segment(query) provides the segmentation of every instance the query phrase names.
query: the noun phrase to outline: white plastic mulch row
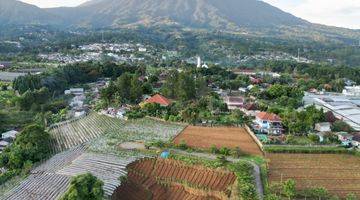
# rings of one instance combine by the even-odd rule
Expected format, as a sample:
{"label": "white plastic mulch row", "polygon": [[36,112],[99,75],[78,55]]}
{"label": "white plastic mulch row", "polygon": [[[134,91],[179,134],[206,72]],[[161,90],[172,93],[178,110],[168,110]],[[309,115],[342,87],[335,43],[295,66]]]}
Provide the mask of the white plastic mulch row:
{"label": "white plastic mulch row", "polygon": [[126,174],[126,170],[125,169],[127,165],[135,160],[135,157],[123,158],[113,155],[108,155],[93,153],[85,153],[86,147],[85,145],[81,145],[67,151],[57,154],[30,172],[32,174],[24,180],[17,186],[10,191],[3,195],[0,194],[0,200],[54,200],[60,198],[62,194],[66,191],[71,181],[71,177],[89,172],[103,181],[104,185],[105,195],[109,197],[120,184],[119,177]]}
{"label": "white plastic mulch row", "polygon": [[110,196],[113,192],[120,184],[119,177],[126,174],[126,169],[125,171],[127,165],[135,160],[134,158],[120,159],[118,156],[106,155],[89,153],[85,153],[80,156],[70,165],[57,172],[58,174],[70,176],[74,176],[88,172],[92,173],[92,174],[100,179],[104,182],[104,189],[106,195]]}

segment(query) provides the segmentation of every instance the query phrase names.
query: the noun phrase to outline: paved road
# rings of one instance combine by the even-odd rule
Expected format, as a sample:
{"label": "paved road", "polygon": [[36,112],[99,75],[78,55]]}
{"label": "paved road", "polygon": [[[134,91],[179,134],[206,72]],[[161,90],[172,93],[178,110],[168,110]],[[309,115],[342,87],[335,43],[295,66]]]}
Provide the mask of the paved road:
{"label": "paved road", "polygon": [[[257,191],[259,195],[261,200],[263,199],[264,195],[263,195],[264,193],[263,186],[261,178],[260,167],[256,164],[247,160],[232,158],[234,157],[227,157],[227,160],[231,162],[245,161],[251,164],[254,168],[254,174],[256,185]],[[189,152],[176,149],[171,149],[172,152],[175,152],[181,154],[190,156],[194,156],[212,160],[216,160],[217,159],[217,155],[210,154],[206,153],[194,152],[189,153]]]}

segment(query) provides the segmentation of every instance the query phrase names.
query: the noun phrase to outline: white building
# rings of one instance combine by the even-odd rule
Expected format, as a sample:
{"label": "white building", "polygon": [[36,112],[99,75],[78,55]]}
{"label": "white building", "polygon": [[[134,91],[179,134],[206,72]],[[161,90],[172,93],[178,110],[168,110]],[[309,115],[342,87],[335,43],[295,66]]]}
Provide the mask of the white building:
{"label": "white building", "polygon": [[2,139],[9,139],[13,140],[17,137],[15,136],[20,132],[13,130],[3,133],[2,134]]}
{"label": "white building", "polygon": [[256,115],[255,124],[253,127],[255,130],[261,133],[268,134],[278,135],[283,133],[283,129],[282,122],[281,118],[275,114],[271,113],[261,112]]}
{"label": "white building", "polygon": [[201,68],[202,64],[200,56],[198,56],[197,59],[197,68]]}
{"label": "white building", "polygon": [[345,86],[345,87],[342,93],[347,96],[360,96],[360,86]]}
{"label": "white building", "polygon": [[315,124],[315,130],[319,132],[330,132],[331,130],[331,124],[328,122],[322,122],[324,123],[319,123]]}
{"label": "white building", "polygon": [[242,108],[243,106],[244,108],[244,98],[240,96],[225,96],[224,99],[225,103],[226,103],[229,110],[233,110]]}

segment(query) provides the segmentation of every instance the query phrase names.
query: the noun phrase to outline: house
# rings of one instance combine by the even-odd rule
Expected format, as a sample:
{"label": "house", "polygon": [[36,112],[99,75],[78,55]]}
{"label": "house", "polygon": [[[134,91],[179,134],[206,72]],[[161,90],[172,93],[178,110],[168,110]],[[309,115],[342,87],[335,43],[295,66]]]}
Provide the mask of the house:
{"label": "house", "polygon": [[225,95],[224,100],[227,105],[229,110],[233,110],[242,108],[243,106],[244,108],[244,98],[240,96],[226,96]]}
{"label": "house", "polygon": [[12,62],[4,61],[0,61],[0,69],[3,69],[8,68],[12,66]]}
{"label": "house", "polygon": [[1,142],[0,140],[0,152],[4,150],[4,149],[10,145],[10,143],[6,141],[2,140]]}
{"label": "house", "polygon": [[12,130],[4,133],[2,133],[2,139],[5,140],[10,140],[10,141],[15,139],[17,134],[20,132],[13,130]]}
{"label": "house", "polygon": [[315,124],[315,130],[319,132],[330,132],[331,130],[331,123],[327,122],[322,122],[324,123],[319,123]]}
{"label": "house", "polygon": [[341,141],[342,145],[347,146],[351,144],[352,143],[353,135],[350,134],[346,132],[339,132],[335,134],[337,135],[339,140]]}
{"label": "house", "polygon": [[150,98],[144,101],[146,102],[143,103],[147,104],[145,103],[153,103],[160,104],[162,106],[166,107],[170,105],[171,105],[171,101],[165,97],[159,94],[157,94],[155,95]]}
{"label": "house", "polygon": [[65,90],[65,95],[73,94],[74,95],[80,95],[84,94],[84,88],[70,88],[69,90]]}
{"label": "house", "polygon": [[256,115],[255,123],[254,127],[255,131],[257,131],[264,134],[269,134],[278,135],[283,133],[282,121],[280,117],[278,115],[271,113],[263,112],[261,112]]}
{"label": "house", "polygon": [[251,83],[257,85],[255,84],[259,84],[263,81],[262,80],[258,78],[250,77],[250,81]]}
{"label": "house", "polygon": [[360,133],[358,133],[354,135],[352,139],[352,145],[355,147],[360,148]]}

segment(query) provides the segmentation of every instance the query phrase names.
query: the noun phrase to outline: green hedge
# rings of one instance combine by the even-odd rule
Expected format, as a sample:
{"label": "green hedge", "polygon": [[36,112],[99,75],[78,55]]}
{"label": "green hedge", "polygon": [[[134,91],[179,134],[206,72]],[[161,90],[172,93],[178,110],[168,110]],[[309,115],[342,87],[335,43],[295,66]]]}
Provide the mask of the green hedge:
{"label": "green hedge", "polygon": [[359,155],[360,157],[360,152],[354,150],[350,150],[340,147],[321,147],[301,146],[282,146],[278,145],[280,146],[264,146],[264,148],[265,152],[270,153],[295,153],[314,154],[342,154]]}

